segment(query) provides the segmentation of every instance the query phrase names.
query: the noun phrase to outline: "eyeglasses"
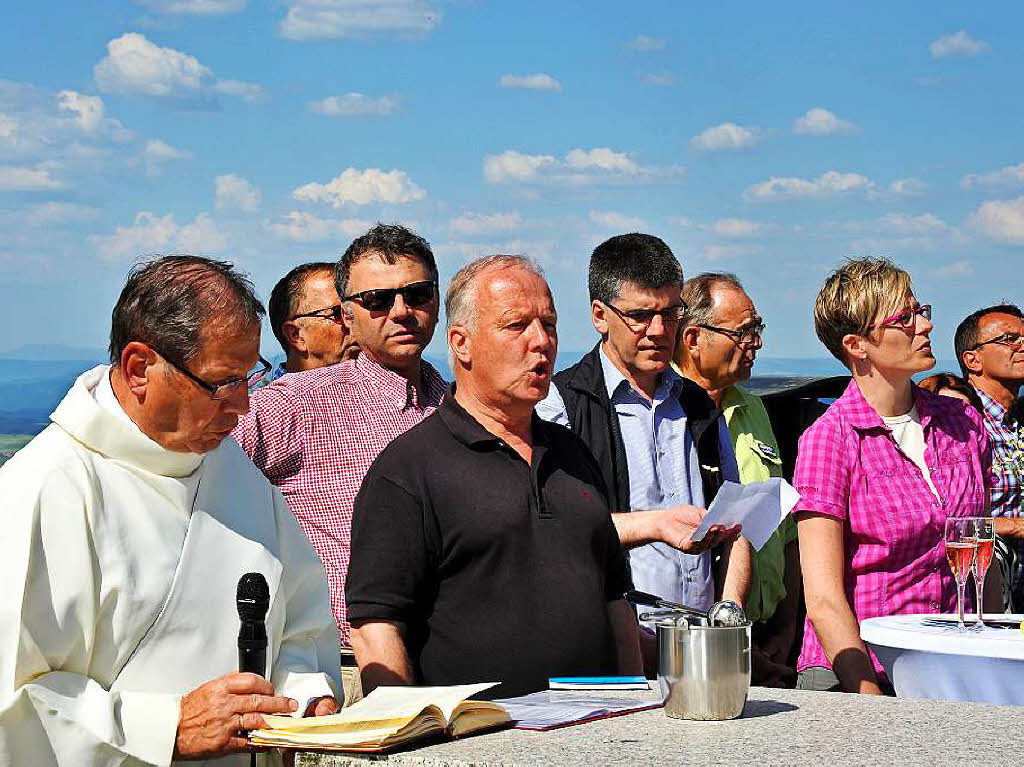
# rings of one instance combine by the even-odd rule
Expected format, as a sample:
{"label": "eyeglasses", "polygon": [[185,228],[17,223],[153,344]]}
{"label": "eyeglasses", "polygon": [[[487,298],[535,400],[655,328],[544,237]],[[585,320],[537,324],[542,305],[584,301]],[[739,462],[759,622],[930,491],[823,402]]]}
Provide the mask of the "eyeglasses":
{"label": "eyeglasses", "polygon": [[656,316],[660,316],[664,325],[677,324],[685,314],[687,307],[685,303],[675,305],[659,310],[653,310],[637,309],[624,311],[607,302],[605,305],[623,320],[624,324],[634,332],[647,331]]}
{"label": "eyeglasses", "polygon": [[904,328],[909,328],[914,325],[917,316],[922,316],[927,320],[931,320],[932,314],[932,306],[929,304],[907,308],[896,314],[874,323],[869,324],[866,329],[870,330],[888,325]]}
{"label": "eyeglasses", "polygon": [[389,311],[393,306],[397,295],[401,294],[405,304],[410,307],[420,307],[431,301],[436,295],[437,282],[433,280],[427,280],[408,284],[399,288],[370,289],[346,296],[341,300],[346,301],[358,300],[367,311]]}
{"label": "eyeglasses", "polygon": [[324,319],[340,324],[342,321],[342,308],[339,304],[333,306],[320,309],[309,312],[297,314],[289,318],[291,320],[308,317]]}
{"label": "eyeglasses", "polygon": [[164,354],[156,352],[169,364],[209,393],[211,398],[216,401],[221,401],[230,398],[244,384],[247,390],[251,390],[262,382],[271,369],[271,364],[262,357],[258,357],[259,365],[244,377],[230,380],[216,385],[208,383],[194,374],[183,366],[178,364]]}
{"label": "eyeglasses", "polygon": [[766,327],[763,322],[757,324],[735,329],[702,324],[696,326],[707,330],[720,333],[729,337],[738,345],[746,345],[751,344],[762,338]]}
{"label": "eyeglasses", "polygon": [[1024,335],[1016,332],[1006,332],[994,338],[976,344],[968,350],[976,350],[985,345],[990,344],[996,344],[1011,347],[1019,348],[1024,345]]}

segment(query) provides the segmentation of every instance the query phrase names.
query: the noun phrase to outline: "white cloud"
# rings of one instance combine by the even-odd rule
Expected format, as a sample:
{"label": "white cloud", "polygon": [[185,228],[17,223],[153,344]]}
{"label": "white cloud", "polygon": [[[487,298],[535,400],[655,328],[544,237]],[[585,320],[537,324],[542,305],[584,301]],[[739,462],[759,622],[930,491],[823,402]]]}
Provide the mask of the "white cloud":
{"label": "white cloud", "polygon": [[876,185],[868,178],[860,174],[829,171],[812,180],[789,177],[774,177],[766,181],[752,185],[744,191],[743,198],[749,201],[771,201],[801,199],[824,199],[854,192],[872,193]]}
{"label": "white cloud", "polygon": [[212,81],[212,72],[194,57],[170,48],[159,47],[139,33],[127,33],[107,43],[108,55],[94,67],[94,76],[99,87],[103,92],[176,99],[194,98]]}
{"label": "white cloud", "polygon": [[178,249],[190,254],[214,254],[222,250],[227,246],[228,238],[226,234],[220,232],[211,216],[206,213],[201,213],[190,223],[181,227],[177,234],[176,245]]}
{"label": "white cloud", "polygon": [[261,86],[237,80],[216,81],[211,70],[199,62],[195,57],[172,48],[158,46],[141,34],[132,32],[107,42],[108,54],[94,68],[94,77],[100,90],[107,93],[150,97],[180,106],[194,108],[215,108],[219,106],[217,94],[239,97],[248,102],[262,101],[265,94]]}
{"label": "white cloud", "polygon": [[561,159],[551,155],[529,155],[510,149],[498,155],[485,155],[483,166],[484,178],[489,183],[546,184],[568,186],[587,186],[603,184],[618,185],[636,185],[678,180],[685,174],[685,168],[678,166],[656,167],[641,166],[627,154],[603,147],[588,149],[576,148],[571,150]]}
{"label": "white cloud", "polygon": [[908,236],[913,235],[924,235],[931,236],[955,233],[955,229],[946,222],[932,214],[925,214],[917,216],[909,216],[902,214],[887,214],[877,220],[878,227],[883,233]]}
{"label": "white cloud", "polygon": [[704,151],[710,151],[745,148],[756,145],[760,139],[760,130],[756,127],[744,127],[729,122],[710,127],[691,139],[690,144],[691,148]]}
{"label": "white cloud", "polygon": [[426,192],[414,183],[404,171],[396,170],[385,172],[376,168],[361,170],[350,167],[326,184],[312,183],[306,184],[294,190],[292,195],[294,199],[306,202],[326,202],[337,208],[347,203],[361,205],[378,202],[402,204],[426,198]]}
{"label": "white cloud", "polygon": [[139,212],[129,227],[115,227],[115,233],[108,235],[91,235],[87,238],[103,259],[109,261],[118,261],[156,252],[185,252],[193,254],[214,254],[226,247],[228,242],[226,235],[219,231],[213,219],[206,213],[201,213],[190,223],[180,226],[172,215],[158,216],[148,211]]}
{"label": "white cloud", "polygon": [[244,9],[246,5],[246,0],[134,0],[139,4],[157,13],[172,15],[189,15],[206,16],[225,15],[235,13]]}
{"label": "white cloud", "polygon": [[51,201],[34,206],[27,210],[23,215],[23,219],[28,225],[41,227],[93,220],[99,215],[99,209],[89,206],[78,204]]}
{"label": "white cloud", "polygon": [[474,235],[502,231],[509,231],[519,228],[522,224],[522,219],[518,213],[510,213],[480,214],[469,213],[452,218],[448,224],[449,230],[460,235]]}
{"label": "white cloud", "polygon": [[858,127],[851,122],[842,119],[829,110],[819,107],[810,109],[801,117],[796,119],[794,123],[794,132],[800,134],[816,135],[821,136],[843,134],[851,134],[859,131]]}
{"label": "white cloud", "polygon": [[161,173],[163,164],[172,161],[190,161],[193,157],[191,152],[174,147],[159,139],[152,139],[147,142],[143,154],[147,175],[156,176]]}
{"label": "white cloud", "polygon": [[974,274],[972,263],[962,260],[939,267],[936,271],[937,276],[944,278],[968,277]]}
{"label": "white cloud", "polygon": [[215,206],[217,210],[228,210],[235,209],[250,213],[257,211],[261,205],[262,197],[260,190],[247,180],[234,174],[226,174],[215,177]]}
{"label": "white cloud", "polygon": [[283,216],[281,221],[265,223],[266,228],[279,237],[298,242],[312,242],[333,239],[351,239],[364,233],[373,226],[371,221],[356,219],[338,219],[322,218],[306,212],[294,211]]}
{"label": "white cloud", "polygon": [[263,87],[257,84],[232,79],[218,81],[214,88],[217,93],[240,98],[247,103],[259,103],[265,100],[266,93]]}
{"label": "white cloud", "polygon": [[889,194],[896,197],[916,197],[924,195],[928,188],[926,183],[915,177],[895,180],[888,187]]}
{"label": "white cloud", "polygon": [[50,169],[42,165],[33,168],[27,167],[6,165],[8,166],[0,166],[0,191],[40,191],[61,189],[66,185],[50,175]]}
{"label": "white cloud", "polygon": [[90,133],[94,132],[102,126],[104,118],[104,105],[102,99],[98,97],[85,95],[71,90],[63,90],[58,95],[58,103],[61,110],[72,112],[78,125],[85,131]]}
{"label": "white cloud", "polygon": [[994,200],[986,202],[980,206],[970,219],[973,226],[989,237],[1000,242],[1017,245],[1024,245],[1024,196],[1009,200]]}
{"label": "white cloud", "polygon": [[489,155],[484,158],[484,176],[486,181],[490,183],[504,183],[510,181],[530,181],[537,178],[539,172],[542,168],[554,166],[557,162],[553,156],[547,155],[528,155],[512,150],[507,150],[500,155]]}
{"label": "white cloud", "polygon": [[499,85],[504,88],[515,88],[537,90],[545,90],[560,91],[562,87],[561,83],[556,79],[550,75],[543,73],[535,73],[537,74],[521,75],[504,74],[499,80]]}
{"label": "white cloud", "polygon": [[714,233],[721,236],[732,237],[751,237],[759,234],[762,230],[762,225],[758,222],[737,218],[722,218],[714,222],[711,228]]}
{"label": "white cloud", "polygon": [[640,52],[647,52],[660,50],[664,50],[666,42],[663,38],[657,38],[640,34],[623,44],[628,49]]}
{"label": "white cloud", "polygon": [[962,179],[961,184],[964,188],[991,188],[1014,187],[1024,185],[1024,162],[1014,166],[1007,166],[999,170],[981,174],[969,174]]}
{"label": "white cloud", "polygon": [[627,232],[632,232],[641,230],[647,228],[647,223],[641,217],[630,216],[611,211],[590,211],[588,216],[590,221],[606,229]]}
{"label": "white cloud", "polygon": [[595,168],[610,171],[621,171],[627,173],[635,173],[638,169],[638,165],[623,153],[614,151],[608,148],[595,148],[590,150],[576,149],[571,150],[566,156],[566,163],[570,168],[579,169]]}
{"label": "white cloud", "polygon": [[986,42],[972,38],[964,29],[952,34],[941,37],[930,43],[929,48],[932,57],[936,59],[954,57],[969,58],[977,56],[989,50],[991,46]]}
{"label": "white cloud", "polygon": [[288,10],[278,29],[284,38],[299,41],[348,38],[390,33],[402,36],[419,36],[431,31],[441,22],[442,14],[436,4],[427,0],[284,0]]}
{"label": "white cloud", "polygon": [[707,247],[704,252],[705,258],[713,261],[734,258],[754,253],[756,249],[747,246],[735,245],[712,244]]}
{"label": "white cloud", "polygon": [[399,104],[397,97],[387,96],[372,98],[357,92],[351,92],[340,96],[331,96],[308,104],[309,111],[326,116],[387,116],[393,114],[397,111]]}
{"label": "white cloud", "polygon": [[655,86],[668,87],[677,84],[678,80],[677,76],[667,71],[661,72],[650,72],[638,73],[638,77],[642,83]]}

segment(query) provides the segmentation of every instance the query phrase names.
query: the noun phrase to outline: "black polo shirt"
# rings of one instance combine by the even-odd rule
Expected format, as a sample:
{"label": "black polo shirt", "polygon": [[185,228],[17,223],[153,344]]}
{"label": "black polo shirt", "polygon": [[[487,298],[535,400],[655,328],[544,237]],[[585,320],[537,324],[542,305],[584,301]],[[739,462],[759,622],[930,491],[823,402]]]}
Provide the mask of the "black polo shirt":
{"label": "black polo shirt", "polygon": [[504,697],[546,688],[549,676],[615,674],[616,654],[606,605],[629,588],[629,578],[597,465],[583,443],[566,428],[532,418],[534,446],[531,466],[455,402],[454,387],[435,413],[393,441],[372,464],[356,497],[353,514],[351,560],[346,585],[349,619],[355,625],[372,618],[404,623],[406,646],[420,683],[433,686],[498,680],[503,683],[486,694]]}

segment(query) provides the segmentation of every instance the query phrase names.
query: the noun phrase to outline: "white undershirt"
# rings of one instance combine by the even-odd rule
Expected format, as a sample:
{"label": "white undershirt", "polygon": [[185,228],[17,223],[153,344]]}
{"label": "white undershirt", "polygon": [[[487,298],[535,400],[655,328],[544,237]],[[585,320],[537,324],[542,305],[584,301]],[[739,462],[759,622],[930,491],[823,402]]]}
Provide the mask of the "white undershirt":
{"label": "white undershirt", "polygon": [[934,496],[941,502],[941,499],[931,479],[929,468],[926,463],[924,457],[925,444],[922,425],[915,406],[906,414],[893,417],[882,417],[885,424],[891,430],[893,437],[900,448],[919,468]]}

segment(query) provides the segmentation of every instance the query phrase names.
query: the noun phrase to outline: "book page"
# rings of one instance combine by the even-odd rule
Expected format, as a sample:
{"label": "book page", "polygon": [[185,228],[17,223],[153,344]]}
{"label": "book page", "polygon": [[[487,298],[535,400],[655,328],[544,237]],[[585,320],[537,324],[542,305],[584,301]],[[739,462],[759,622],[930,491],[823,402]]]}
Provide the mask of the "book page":
{"label": "book page", "polygon": [[346,732],[361,729],[392,727],[396,731],[411,721],[429,706],[436,706],[442,713],[446,724],[455,708],[468,697],[498,684],[498,682],[465,685],[430,687],[400,686],[382,686],[377,688],[366,697],[337,714],[318,717],[296,718],[286,716],[264,715],[268,728],[293,732],[334,730],[340,732]]}

